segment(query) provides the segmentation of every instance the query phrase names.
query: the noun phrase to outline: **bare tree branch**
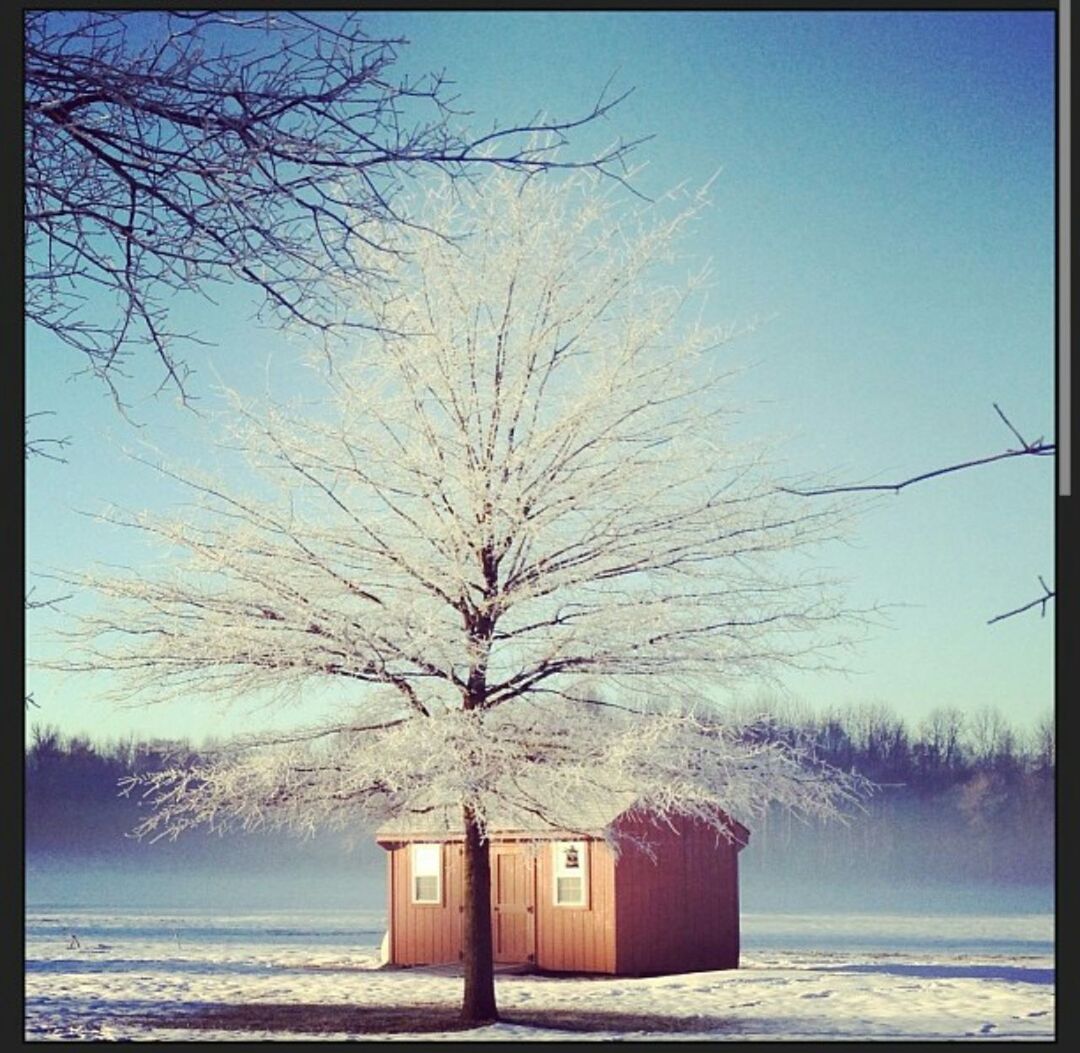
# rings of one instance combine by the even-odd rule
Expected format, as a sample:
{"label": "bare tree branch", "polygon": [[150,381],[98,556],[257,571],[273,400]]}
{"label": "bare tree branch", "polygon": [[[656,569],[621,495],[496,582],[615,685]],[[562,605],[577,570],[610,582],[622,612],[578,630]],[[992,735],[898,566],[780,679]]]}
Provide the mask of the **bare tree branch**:
{"label": "bare tree branch", "polygon": [[1038,579],[1044,590],[1043,596],[1024,605],[989,619],[987,624],[992,624],[1038,606],[1040,607],[1040,616],[1045,617],[1047,602],[1055,597],[1055,591],[1050,589],[1040,575]]}
{"label": "bare tree branch", "polygon": [[32,610],[46,608],[53,610],[55,612],[59,610],[58,605],[72,597],[70,593],[62,596],[54,597],[44,600],[33,600],[31,598],[36,586],[32,586],[25,596],[24,605],[26,610]]}
{"label": "bare tree branch", "polygon": [[[474,136],[455,126],[461,118],[441,73],[412,81],[392,75],[404,39],[371,37],[356,13],[29,10],[24,12],[26,311],[28,321],[82,356],[86,370],[104,383],[124,413],[127,365],[138,348],[149,348],[158,359],[162,385],[188,401],[190,370],[178,347],[203,340],[170,326],[170,303],[177,293],[192,292],[209,298],[217,284],[238,281],[258,291],[269,318],[322,331],[373,326],[340,294],[339,277],[377,286],[386,280],[385,262],[397,253],[386,231],[416,224],[398,202],[406,183],[427,171],[467,179],[482,166],[527,173],[586,167],[621,181],[626,157],[641,140],[622,142],[575,160],[557,152],[574,130],[606,118],[628,93],[609,98],[606,87],[591,109],[568,119],[539,118]],[[38,442],[30,452],[50,456]]]}
{"label": "bare tree branch", "polygon": [[[37,586],[32,586],[25,595],[24,602],[24,609],[28,611],[42,609],[49,609],[55,612],[59,612],[59,605],[71,598],[71,594],[53,597],[45,600],[35,600],[31,598]],[[35,701],[33,692],[24,694],[24,708],[40,708],[40,704]]]}
{"label": "bare tree branch", "polygon": [[66,436],[62,438],[35,436],[31,435],[30,421],[34,418],[44,416],[53,415],[54,411],[37,411],[26,415],[25,419],[26,423],[24,446],[25,458],[40,457],[60,463],[67,463],[65,458],[52,450],[62,450],[71,444],[71,436]]}
{"label": "bare tree branch", "polygon": [[[1031,442],[1026,441],[996,402],[992,406],[999,417],[1020,444],[1019,448],[1011,448],[999,454],[960,463],[920,474],[895,484],[868,484],[802,489],[780,487],[782,492],[798,496],[809,497],[871,491],[891,491],[897,493],[907,486],[933,478],[966,469],[1018,457],[1033,456],[1038,457],[1052,455],[1056,452],[1056,444],[1045,442],[1042,436]],[[1041,616],[1045,616],[1047,602],[1055,596],[1055,592],[1049,589],[1040,575],[1039,580],[1044,590],[1044,596],[1029,603],[988,620],[988,625],[1039,606],[1041,610]]]}
{"label": "bare tree branch", "polygon": [[782,488],[783,492],[806,497],[845,493],[876,491],[890,491],[898,493],[902,489],[910,485],[947,474],[1016,457],[1053,455],[1056,451],[1056,443],[1046,443],[1042,437],[1029,443],[1022,437],[997,404],[993,402],[993,407],[1002,420],[1021,444],[1019,448],[1011,448],[1001,453],[956,464],[922,473],[897,483],[848,485],[810,489]]}

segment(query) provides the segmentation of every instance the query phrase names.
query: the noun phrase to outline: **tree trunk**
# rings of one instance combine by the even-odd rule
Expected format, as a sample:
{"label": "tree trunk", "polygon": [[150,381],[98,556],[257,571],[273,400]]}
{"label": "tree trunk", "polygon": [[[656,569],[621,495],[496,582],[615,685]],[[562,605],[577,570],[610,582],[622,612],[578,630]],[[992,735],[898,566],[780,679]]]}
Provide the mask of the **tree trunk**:
{"label": "tree trunk", "polygon": [[461,1017],[464,1023],[479,1025],[493,1022],[499,1019],[495,1000],[491,917],[491,889],[489,843],[481,838],[481,832],[472,809],[467,804],[464,808],[464,910],[463,943],[464,993]]}

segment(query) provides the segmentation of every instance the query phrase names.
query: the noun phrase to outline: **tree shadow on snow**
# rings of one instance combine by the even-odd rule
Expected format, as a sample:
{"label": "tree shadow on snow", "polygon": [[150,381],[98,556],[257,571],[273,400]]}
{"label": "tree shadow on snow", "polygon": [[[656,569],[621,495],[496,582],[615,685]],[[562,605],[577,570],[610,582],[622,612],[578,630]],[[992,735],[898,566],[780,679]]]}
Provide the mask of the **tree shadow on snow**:
{"label": "tree shadow on snow", "polygon": [[[152,1027],[191,1030],[290,1032],[300,1033],[403,1034],[470,1030],[459,1020],[459,1007],[443,1004],[419,1004],[396,1006],[358,1006],[296,1003],[292,1004],[202,1005],[195,1009],[168,1017],[158,1015],[143,1017],[140,1022]],[[574,1032],[739,1034],[748,1024],[744,1021],[709,1016],[675,1017],[656,1014],[552,1008],[509,1009],[501,1014],[500,1023],[512,1025]],[[762,1021],[754,1021],[754,1031],[761,1031]]]}

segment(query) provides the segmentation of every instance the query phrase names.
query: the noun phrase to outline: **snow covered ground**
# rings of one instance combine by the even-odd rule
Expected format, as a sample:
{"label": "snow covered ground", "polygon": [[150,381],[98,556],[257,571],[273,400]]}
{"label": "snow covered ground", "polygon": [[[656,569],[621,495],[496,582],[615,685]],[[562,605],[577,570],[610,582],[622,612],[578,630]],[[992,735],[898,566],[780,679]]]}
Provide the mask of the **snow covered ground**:
{"label": "snow covered ground", "polygon": [[[742,967],[738,970],[640,979],[499,976],[496,987],[500,1009],[508,1015],[550,1011],[567,1017],[627,1013],[677,1021],[675,1038],[799,1040],[874,1039],[1054,1039],[1053,916],[744,914]],[[173,1027],[182,1015],[231,1005],[324,1005],[332,1022],[335,1007],[453,1005],[460,999],[461,980],[445,970],[382,970],[377,967],[385,916],[379,911],[266,912],[262,913],[30,908],[26,915],[26,1038],[33,1040],[197,1040],[418,1038],[422,1036],[341,1031],[190,1030]],[[507,1022],[466,1033],[469,1039],[654,1038],[667,1030],[663,1020],[652,1020],[644,1030],[576,1032]],[[422,1035],[426,1039],[467,1037],[460,1031]]]}

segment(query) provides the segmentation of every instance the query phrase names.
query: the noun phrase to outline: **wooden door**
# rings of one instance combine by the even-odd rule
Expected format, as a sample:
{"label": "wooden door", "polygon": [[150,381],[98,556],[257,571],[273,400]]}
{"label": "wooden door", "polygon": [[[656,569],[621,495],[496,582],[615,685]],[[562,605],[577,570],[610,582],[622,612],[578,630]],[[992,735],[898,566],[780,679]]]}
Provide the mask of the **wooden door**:
{"label": "wooden door", "polygon": [[535,953],[535,873],[534,860],[528,857],[521,848],[513,846],[493,846],[491,850],[493,951],[495,963],[522,963],[534,961]]}

